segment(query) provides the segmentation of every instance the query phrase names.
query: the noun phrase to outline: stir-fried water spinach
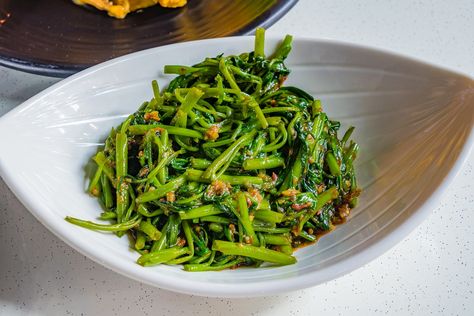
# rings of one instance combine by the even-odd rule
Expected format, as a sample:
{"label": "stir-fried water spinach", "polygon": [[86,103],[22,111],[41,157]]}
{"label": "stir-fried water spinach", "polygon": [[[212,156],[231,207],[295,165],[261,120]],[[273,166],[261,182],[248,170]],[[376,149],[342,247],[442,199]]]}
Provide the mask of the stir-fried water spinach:
{"label": "stir-fried water spinach", "polygon": [[160,91],[156,80],[152,84],[154,97],[143,104],[118,127],[113,128],[102,149],[93,158],[98,167],[90,182],[89,193],[99,198],[105,210],[99,218],[113,223],[105,225],[68,217],[66,221],[94,230],[114,232],[118,236],[128,234],[133,242],[133,246],[141,255],[137,261],[140,265],[183,264],[185,271],[213,271],[242,266],[259,266],[264,262],[281,265],[297,262],[292,253],[295,248],[316,241],[318,237],[343,221],[356,204],[359,193],[353,165],[359,146],[351,140],[352,126],[338,139],[339,122],[330,120],[322,110],[321,102],[299,88],[282,85],[290,72],[284,62],[291,49],[292,37],[287,35],[271,57],[264,54],[264,29],[257,29],[254,52],[209,58],[194,66],[169,65],[164,68],[166,74],[177,74],[166,89]]}

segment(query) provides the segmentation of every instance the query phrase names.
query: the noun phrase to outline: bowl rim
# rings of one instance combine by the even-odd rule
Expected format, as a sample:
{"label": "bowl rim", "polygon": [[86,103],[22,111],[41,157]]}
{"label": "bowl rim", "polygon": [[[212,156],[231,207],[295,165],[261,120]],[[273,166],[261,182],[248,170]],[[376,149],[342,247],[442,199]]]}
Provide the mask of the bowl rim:
{"label": "bowl rim", "polygon": [[[289,279],[282,279],[259,282],[232,284],[214,284],[210,288],[207,282],[185,279],[181,279],[177,283],[176,278],[164,275],[160,282],[154,282],[147,278],[147,269],[141,269],[131,270],[128,262],[116,262],[112,258],[101,255],[100,251],[92,247],[88,247],[79,239],[65,230],[65,226],[55,225],[58,219],[47,212],[49,207],[37,203],[26,191],[21,189],[21,184],[16,178],[14,173],[7,168],[4,159],[0,155],[0,175],[15,195],[36,219],[55,235],[77,251],[103,266],[137,281],[167,290],[193,295],[213,297],[244,297],[267,296],[315,286],[346,274],[368,263],[389,250],[412,232],[436,208],[439,201],[468,158],[474,144],[474,128],[471,129],[457,159],[441,183],[416,211],[409,215],[394,229],[382,232],[357,254],[343,258],[334,264],[302,275],[293,276]],[[7,113],[0,118],[0,133],[7,120],[12,116],[35,103],[52,92],[103,69],[128,60],[151,54],[156,54],[159,50],[177,47],[185,49],[189,46],[201,45],[210,42],[220,42],[231,45],[239,41],[243,42],[253,40],[253,35],[242,37],[228,37],[193,41],[173,44],[152,48],[122,56],[91,67],[55,84],[32,97]],[[328,44],[334,44],[347,49],[359,49],[383,54],[409,62],[414,62],[464,78],[468,80],[473,80],[468,77],[419,60],[376,48],[334,40],[300,37],[296,37],[294,42],[308,42]],[[270,35],[266,38],[276,42],[282,38],[278,36]],[[0,137],[0,147],[3,141]]]}

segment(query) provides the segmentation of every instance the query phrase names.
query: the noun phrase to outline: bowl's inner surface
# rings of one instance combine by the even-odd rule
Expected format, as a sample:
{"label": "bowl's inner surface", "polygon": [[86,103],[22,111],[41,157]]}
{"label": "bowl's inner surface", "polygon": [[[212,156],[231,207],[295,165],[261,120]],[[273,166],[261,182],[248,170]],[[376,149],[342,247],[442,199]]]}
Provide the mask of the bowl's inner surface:
{"label": "bowl's inner surface", "polygon": [[[99,204],[84,193],[86,182],[86,165],[110,130],[152,95],[150,81],[157,77],[163,87],[170,77],[160,74],[164,64],[193,64],[205,57],[222,53],[237,53],[253,49],[251,38],[230,39],[203,44],[166,47],[136,55],[65,83],[6,118],[2,124],[17,136],[8,144],[17,155],[4,157],[4,166],[22,165],[15,177],[27,186],[28,196],[36,201],[30,208],[38,208],[36,215],[70,243],[101,262],[134,277],[166,288],[204,294],[219,295],[244,295],[264,290],[264,282],[288,281],[287,286],[281,283],[270,289],[269,293],[316,284],[362,264],[370,259],[362,259],[345,266],[346,259],[364,251],[410,220],[442,182],[458,157],[474,123],[472,82],[466,78],[397,57],[360,48],[316,41],[296,41],[288,62],[292,71],[286,85],[299,86],[321,100],[330,117],[343,122],[343,130],[353,124],[356,128],[354,137],[361,147],[356,169],[363,193],[348,222],[322,238],[317,244],[297,251],[297,265],[276,268],[247,269],[202,273],[186,273],[178,266],[140,267],[133,262],[139,256],[129,248],[127,239],[90,231],[67,224],[63,219],[67,215],[95,220],[100,211]],[[269,39],[269,47],[274,47],[278,41]],[[18,120],[25,120],[21,127],[14,124]],[[247,289],[243,285],[250,282],[255,286]],[[290,283],[291,279],[302,280],[299,284]],[[206,287],[200,282],[209,282],[213,284]]]}

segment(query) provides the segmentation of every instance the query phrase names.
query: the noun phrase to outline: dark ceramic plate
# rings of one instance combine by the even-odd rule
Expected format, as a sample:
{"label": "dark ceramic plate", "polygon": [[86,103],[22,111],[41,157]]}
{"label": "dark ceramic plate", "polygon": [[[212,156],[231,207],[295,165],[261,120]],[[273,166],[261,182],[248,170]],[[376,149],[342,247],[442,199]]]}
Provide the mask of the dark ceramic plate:
{"label": "dark ceramic plate", "polygon": [[65,77],[93,65],[109,59],[144,49],[172,43],[199,39],[248,34],[253,32],[257,26],[267,27],[278,21],[298,0],[189,0],[186,7],[178,9],[168,9],[156,6],[128,15],[123,21],[108,17],[106,13],[90,8],[77,6],[70,0],[0,0],[0,64],[9,67],[32,73],[60,77]]}

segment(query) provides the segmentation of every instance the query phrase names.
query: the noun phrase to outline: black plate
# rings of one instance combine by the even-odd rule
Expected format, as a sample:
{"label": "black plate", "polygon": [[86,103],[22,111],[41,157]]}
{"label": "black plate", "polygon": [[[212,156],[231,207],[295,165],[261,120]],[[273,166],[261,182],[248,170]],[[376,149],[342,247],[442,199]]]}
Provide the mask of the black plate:
{"label": "black plate", "polygon": [[77,6],[70,0],[0,0],[0,64],[5,66],[32,73],[60,77],[65,77],[93,65],[109,59],[144,49],[172,43],[199,39],[248,34],[253,32],[257,26],[267,27],[279,20],[298,0],[189,0],[185,7],[178,9],[168,9],[156,6],[128,15],[123,21],[108,17],[106,13],[90,8]]}

